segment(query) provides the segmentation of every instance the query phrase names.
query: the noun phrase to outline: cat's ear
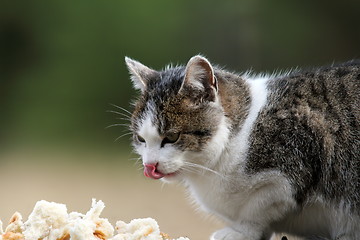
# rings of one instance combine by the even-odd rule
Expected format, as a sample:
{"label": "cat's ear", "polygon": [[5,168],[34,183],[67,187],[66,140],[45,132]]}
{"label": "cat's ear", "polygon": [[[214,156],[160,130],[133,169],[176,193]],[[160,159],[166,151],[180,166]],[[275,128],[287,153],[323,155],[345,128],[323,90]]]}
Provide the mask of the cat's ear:
{"label": "cat's ear", "polygon": [[214,101],[218,90],[218,85],[216,77],[215,77],[213,68],[209,61],[203,56],[198,55],[193,57],[189,60],[185,69],[185,76],[180,91],[184,88],[190,87],[188,88],[193,89],[203,93],[207,100]]}
{"label": "cat's ear", "polygon": [[140,89],[143,93],[146,89],[147,85],[149,79],[157,77],[160,73],[144,65],[139,62],[132,59],[128,57],[125,57],[125,61],[130,74],[133,85],[135,89]]}

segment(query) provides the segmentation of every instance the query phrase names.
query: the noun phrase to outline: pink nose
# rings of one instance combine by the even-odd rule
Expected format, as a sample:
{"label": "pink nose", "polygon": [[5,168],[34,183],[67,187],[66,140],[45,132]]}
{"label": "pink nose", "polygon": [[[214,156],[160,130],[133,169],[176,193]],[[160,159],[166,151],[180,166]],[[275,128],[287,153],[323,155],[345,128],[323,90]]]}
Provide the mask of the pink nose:
{"label": "pink nose", "polygon": [[158,171],[157,169],[158,163],[154,163],[156,164],[144,164],[144,175],[147,177],[154,179],[159,179],[165,176],[165,175]]}

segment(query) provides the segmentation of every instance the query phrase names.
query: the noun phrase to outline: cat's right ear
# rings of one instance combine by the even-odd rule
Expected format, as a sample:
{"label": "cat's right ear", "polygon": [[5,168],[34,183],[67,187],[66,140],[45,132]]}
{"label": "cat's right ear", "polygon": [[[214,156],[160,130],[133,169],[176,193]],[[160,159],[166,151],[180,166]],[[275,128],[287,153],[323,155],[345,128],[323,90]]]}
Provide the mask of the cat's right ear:
{"label": "cat's right ear", "polygon": [[214,74],[214,70],[212,66],[208,60],[204,56],[198,55],[191,58],[187,64],[185,71],[185,75],[184,80],[180,89],[180,91],[187,87],[191,89],[196,89],[198,94],[200,94],[199,99],[211,101],[215,101],[218,88],[218,83],[216,78]]}
{"label": "cat's right ear", "polygon": [[160,74],[158,72],[144,65],[139,62],[128,57],[125,57],[125,61],[128,69],[131,76],[131,78],[134,88],[137,89],[141,90],[143,92],[146,90],[148,81],[152,78],[156,77]]}

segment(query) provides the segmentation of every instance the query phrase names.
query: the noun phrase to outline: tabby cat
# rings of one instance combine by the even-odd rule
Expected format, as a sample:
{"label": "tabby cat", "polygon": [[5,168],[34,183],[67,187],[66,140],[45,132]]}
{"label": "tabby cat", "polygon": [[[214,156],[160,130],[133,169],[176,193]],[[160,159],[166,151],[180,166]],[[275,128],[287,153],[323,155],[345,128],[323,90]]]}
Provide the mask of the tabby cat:
{"label": "tabby cat", "polygon": [[307,70],[297,70],[281,75],[255,75],[251,73],[235,74],[213,65],[203,56],[198,55],[191,58],[185,66],[168,67],[161,71],[154,70],[130,58],[125,58],[133,84],[142,93],[135,104],[131,122],[134,149],[142,158],[145,176],[170,182],[182,182],[201,208],[225,221],[228,227],[212,234],[211,240],[257,240],[270,239],[273,233],[284,232],[310,239],[353,240],[360,239],[360,99],[360,62],[356,60],[341,64]]}

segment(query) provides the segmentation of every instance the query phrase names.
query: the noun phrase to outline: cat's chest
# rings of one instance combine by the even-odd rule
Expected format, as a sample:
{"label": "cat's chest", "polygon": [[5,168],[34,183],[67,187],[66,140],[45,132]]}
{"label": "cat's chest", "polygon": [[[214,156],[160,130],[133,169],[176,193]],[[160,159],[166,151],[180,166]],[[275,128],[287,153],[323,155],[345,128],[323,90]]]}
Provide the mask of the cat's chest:
{"label": "cat's chest", "polygon": [[192,197],[193,197],[201,208],[207,212],[217,215],[228,221],[235,221],[239,216],[239,212],[241,212],[241,207],[246,200],[244,195],[237,192],[231,191],[231,185],[219,177],[204,177],[202,178],[191,179],[188,183],[188,188]]}

